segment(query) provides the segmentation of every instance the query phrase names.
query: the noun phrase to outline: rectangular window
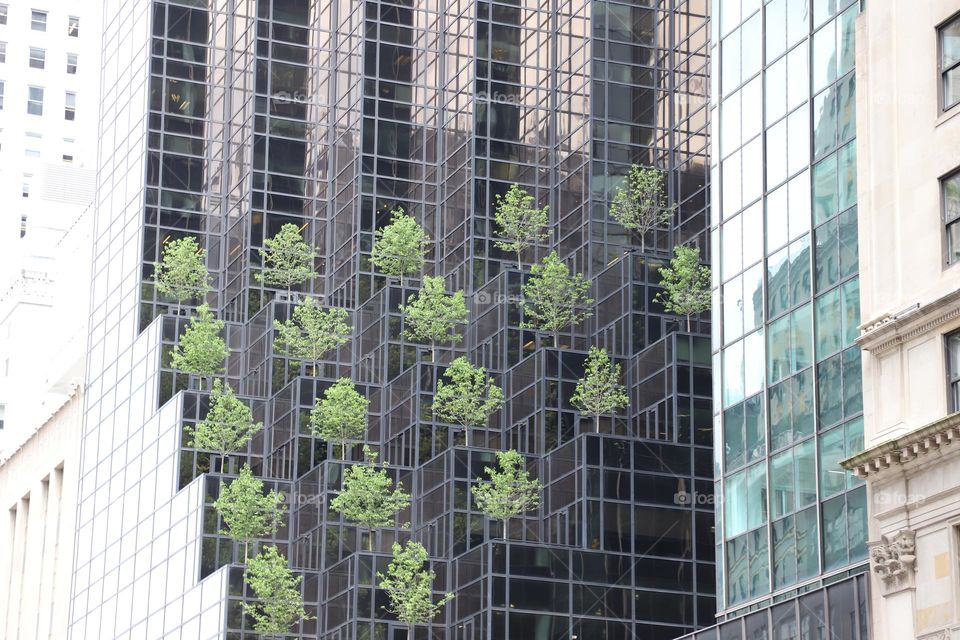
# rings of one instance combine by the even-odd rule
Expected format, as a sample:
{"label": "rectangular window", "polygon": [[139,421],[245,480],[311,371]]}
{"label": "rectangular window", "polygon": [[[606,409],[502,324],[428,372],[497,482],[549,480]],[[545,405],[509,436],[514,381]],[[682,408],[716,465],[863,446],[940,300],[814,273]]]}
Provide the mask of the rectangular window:
{"label": "rectangular window", "polygon": [[960,15],[953,18],[939,28],[939,68],[941,79],[941,108],[945,111],[960,103]]}
{"label": "rectangular window", "polygon": [[4,87],[5,89],[4,81],[0,80],[0,110],[4,109],[3,108],[4,98]]}
{"label": "rectangular window", "polygon": [[946,240],[946,264],[954,264],[960,261],[960,171],[941,179],[942,206]]}
{"label": "rectangular window", "polygon": [[0,25],[7,25],[8,8],[8,4],[0,4]]}
{"label": "rectangular window", "polygon": [[68,20],[68,29],[67,34],[71,37],[78,37],[79,31],[79,17],[70,16]]}
{"label": "rectangular window", "polygon": [[20,238],[22,238],[26,235],[27,227],[27,214],[22,214],[20,222]]}
{"label": "rectangular window", "polygon": [[0,63],[6,63],[6,57],[7,43],[5,42],[0,42]]}
{"label": "rectangular window", "polygon": [[77,74],[78,54],[72,53],[68,53],[67,56],[66,70],[67,74]]}
{"label": "rectangular window", "polygon": [[24,198],[28,198],[30,194],[30,183],[26,181],[22,183],[22,197]]}
{"label": "rectangular window", "polygon": [[28,89],[28,99],[27,110],[28,114],[42,116],[43,112],[44,88],[31,86]]}
{"label": "rectangular window", "polygon": [[950,399],[949,413],[960,411],[960,331],[956,331],[946,336],[947,353],[948,379]]}
{"label": "rectangular window", "polygon": [[62,159],[64,163],[72,163],[73,161],[73,156],[68,154],[62,154]]}
{"label": "rectangular window", "polygon": [[28,157],[34,157],[39,158],[41,154],[39,150],[33,149],[25,149],[25,156]]}
{"label": "rectangular window", "polygon": [[47,17],[47,13],[42,11],[32,10],[31,13],[31,29],[37,31],[46,31]]}
{"label": "rectangular window", "polygon": [[40,48],[30,47],[29,52],[29,67],[39,69],[45,69],[45,50]]}
{"label": "rectangular window", "polygon": [[75,120],[76,110],[76,93],[70,92],[65,92],[65,103],[64,118],[71,121]]}

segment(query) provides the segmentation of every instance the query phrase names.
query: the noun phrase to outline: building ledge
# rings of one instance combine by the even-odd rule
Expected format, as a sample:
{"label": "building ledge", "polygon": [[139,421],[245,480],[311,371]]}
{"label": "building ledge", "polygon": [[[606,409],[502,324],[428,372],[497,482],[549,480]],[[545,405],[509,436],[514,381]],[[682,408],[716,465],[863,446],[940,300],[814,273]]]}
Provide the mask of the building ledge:
{"label": "building ledge", "polygon": [[918,303],[895,314],[890,314],[875,320],[860,325],[861,333],[856,342],[862,348],[874,354],[882,353],[916,337],[932,331],[937,327],[960,317],[960,288],[935,300],[925,303]]}
{"label": "building ledge", "polygon": [[941,451],[952,444],[960,443],[960,412],[956,412],[925,426],[896,438],[877,445],[841,462],[841,466],[851,471],[859,478],[864,479],[871,476],[875,477],[887,470]]}

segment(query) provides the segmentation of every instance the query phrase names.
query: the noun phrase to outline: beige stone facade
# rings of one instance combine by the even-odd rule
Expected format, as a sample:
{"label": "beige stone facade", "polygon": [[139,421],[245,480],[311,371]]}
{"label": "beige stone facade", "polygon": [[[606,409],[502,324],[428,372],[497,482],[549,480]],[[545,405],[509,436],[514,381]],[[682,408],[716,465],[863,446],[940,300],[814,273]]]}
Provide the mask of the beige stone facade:
{"label": "beige stone facade", "polygon": [[83,412],[83,395],[79,388],[55,414],[0,466],[0,505],[5,519],[0,528],[0,637],[10,640],[42,638],[67,638],[77,498],[79,451]]}
{"label": "beige stone facade", "polygon": [[960,263],[948,261],[941,180],[960,168],[960,105],[941,109],[940,29],[960,12],[960,0],[871,0],[857,20],[858,209],[862,323],[858,342],[863,349],[864,429],[866,451],[844,463],[868,483],[872,575],[872,635],[878,640],[960,638],[960,415],[951,397],[947,335],[960,329]]}

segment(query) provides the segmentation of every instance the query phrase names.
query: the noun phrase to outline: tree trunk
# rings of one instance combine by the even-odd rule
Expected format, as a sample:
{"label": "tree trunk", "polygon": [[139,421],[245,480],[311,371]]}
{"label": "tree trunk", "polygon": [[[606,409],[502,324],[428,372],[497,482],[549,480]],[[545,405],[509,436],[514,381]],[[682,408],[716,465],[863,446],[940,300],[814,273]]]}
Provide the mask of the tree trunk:
{"label": "tree trunk", "polygon": [[686,319],[686,329],[688,333],[691,331],[691,316],[687,314]]}
{"label": "tree trunk", "polygon": [[436,360],[436,344],[433,340],[431,343],[431,362],[435,362]]}
{"label": "tree trunk", "polygon": [[558,348],[559,346],[559,332],[554,332],[553,339],[553,344],[554,348]]}
{"label": "tree trunk", "polygon": [[595,427],[596,433],[600,433],[600,415],[598,414],[596,415],[595,416]]}
{"label": "tree trunk", "polygon": [[221,463],[221,474],[225,474],[225,471],[227,459],[226,453],[222,454]]}
{"label": "tree trunk", "polygon": [[245,541],[244,544],[244,564],[246,564],[248,560],[248,551],[249,541]]}
{"label": "tree trunk", "polygon": [[641,244],[641,253],[645,253],[645,233],[641,232],[640,234]]}
{"label": "tree trunk", "polygon": [[507,539],[508,531],[508,519],[504,519],[502,523],[502,536],[505,541]]}
{"label": "tree trunk", "polygon": [[517,250],[517,260],[518,270],[522,272],[522,265],[521,250]]}

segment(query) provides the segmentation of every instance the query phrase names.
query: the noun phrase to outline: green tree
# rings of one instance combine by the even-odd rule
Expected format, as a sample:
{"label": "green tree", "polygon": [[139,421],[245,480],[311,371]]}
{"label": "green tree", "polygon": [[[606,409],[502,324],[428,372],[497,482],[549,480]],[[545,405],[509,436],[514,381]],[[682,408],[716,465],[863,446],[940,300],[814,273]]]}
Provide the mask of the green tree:
{"label": "green tree", "polygon": [[571,398],[571,403],[585,415],[593,417],[596,431],[599,432],[599,416],[613,413],[629,404],[629,400],[624,386],[620,384],[621,374],[620,365],[612,363],[605,349],[591,347],[585,363],[585,377],[580,379]]}
{"label": "green tree", "polygon": [[398,482],[395,487],[387,472],[388,465],[385,463],[378,469],[375,462],[378,455],[365,445],[363,450],[365,462],[351,465],[345,472],[342,491],[329,503],[332,508],[343,515],[344,519],[368,530],[370,537],[370,548],[372,549],[372,531],[376,528],[391,526],[396,523],[396,515],[410,504],[410,496],[403,491],[402,483]]}
{"label": "green tree", "polygon": [[446,604],[455,597],[452,593],[446,593],[435,604],[433,600],[432,589],[435,573],[426,567],[428,556],[426,549],[419,542],[409,541],[404,547],[395,542],[392,547],[393,556],[386,575],[378,572],[377,576],[380,580],[379,587],[387,593],[389,605],[385,608],[408,626],[407,637],[413,639],[416,625],[429,623]]}
{"label": "green tree", "polygon": [[274,326],[277,331],[277,336],[274,341],[274,348],[288,357],[299,358],[313,363],[313,374],[317,375],[317,363],[327,352],[348,342],[352,329],[348,323],[348,312],[343,308],[333,308],[325,311],[309,296],[295,306],[291,318],[282,323],[275,319]]}
{"label": "green tree", "polygon": [[539,507],[542,484],[537,480],[529,477],[523,456],[513,449],[505,452],[497,452],[499,470],[485,466],[485,472],[490,476],[490,482],[476,483],[471,489],[478,509],[492,519],[502,522],[503,537],[507,538],[507,523],[510,518]]}
{"label": "green tree", "polygon": [[190,439],[187,444],[198,449],[217,451],[221,457],[221,473],[225,472],[228,455],[242,450],[257,432],[263,428],[263,424],[254,421],[251,409],[242,401],[237,398],[229,384],[224,384],[217,378],[213,383],[208,410],[204,419],[189,433]]}
{"label": "green tree", "polygon": [[435,361],[437,342],[459,343],[463,337],[457,330],[458,325],[465,324],[468,314],[463,291],[458,291],[452,295],[446,295],[443,278],[426,276],[423,280],[423,284],[419,292],[409,297],[407,305],[400,305],[400,310],[404,315],[406,330],[405,334],[409,340],[429,343],[431,347],[431,360]]}
{"label": "green tree", "polygon": [[309,426],[311,434],[329,443],[336,443],[340,445],[342,459],[346,460],[346,445],[348,441],[362,439],[366,431],[369,400],[357,391],[352,380],[344,377],[325,390],[323,399],[317,398],[310,415]]}
{"label": "green tree", "polygon": [[401,207],[392,211],[391,223],[376,231],[370,261],[379,271],[389,276],[399,277],[401,287],[404,276],[422,272],[424,268],[428,239],[424,230],[413,217],[406,214]]}
{"label": "green tree", "polygon": [[580,273],[571,274],[567,266],[559,257],[556,251],[552,251],[541,263],[532,266],[530,279],[523,286],[523,305],[525,317],[531,320],[520,325],[526,328],[535,328],[552,333],[554,338],[554,347],[559,347],[559,333],[562,329],[576,325],[593,314],[589,307],[595,301],[589,297],[590,282]]}
{"label": "green tree", "polygon": [[250,561],[244,576],[245,581],[257,598],[256,602],[242,605],[244,612],[252,618],[255,631],[263,635],[284,637],[290,631],[290,627],[302,620],[309,619],[304,608],[300,587],[302,576],[294,577],[285,557],[280,554],[276,546],[269,545]]}
{"label": "green tree", "polygon": [[292,286],[301,284],[317,276],[314,267],[314,261],[317,255],[316,251],[304,241],[299,227],[291,222],[282,226],[279,232],[272,238],[264,239],[264,247],[258,251],[264,262],[264,269],[254,275],[261,284],[286,288],[289,300],[291,296]]}
{"label": "green tree", "polygon": [[434,415],[441,420],[461,425],[467,433],[466,439],[469,446],[469,428],[484,425],[491,414],[503,405],[503,390],[494,383],[492,377],[487,376],[484,368],[473,366],[466,357],[461,356],[455,359],[446,370],[443,376],[451,381],[447,384],[442,378],[437,381],[432,408]]}
{"label": "green tree", "polygon": [[186,328],[172,352],[171,364],[174,369],[204,377],[212,376],[223,372],[228,352],[225,341],[219,334],[226,323],[215,319],[208,306],[205,304],[198,307],[196,316],[191,317]]}
{"label": "green tree", "polygon": [[283,524],[284,507],[283,502],[283,495],[275,491],[264,493],[263,482],[254,476],[248,464],[244,464],[237,478],[232,482],[222,484],[220,494],[214,505],[227,528],[220,533],[230,536],[233,540],[244,543],[244,563],[247,559],[249,542],[253,539],[275,534]]}
{"label": "green tree", "polygon": [[154,264],[154,278],[158,292],[162,295],[177,299],[177,314],[179,316],[183,300],[202,298],[210,289],[211,278],[205,265],[206,251],[198,245],[196,238],[189,236],[166,243],[164,248],[161,261]]}
{"label": "green tree", "polygon": [[692,315],[704,312],[710,308],[711,301],[710,297],[711,275],[710,268],[699,264],[700,249],[684,246],[676,246],[669,266],[658,269],[662,279],[660,285],[665,289],[654,297],[654,301],[663,304],[666,312],[686,316],[686,330],[690,331],[690,319]]}
{"label": "green tree", "polygon": [[517,254],[518,269],[522,267],[521,256],[523,250],[548,237],[546,229],[549,222],[548,206],[539,209],[534,206],[534,198],[517,184],[513,184],[504,196],[496,195],[495,220],[500,229],[499,233],[506,241],[496,241],[494,245],[505,251],[510,251]]}
{"label": "green tree", "polygon": [[664,173],[655,168],[633,165],[621,184],[616,188],[610,209],[610,216],[627,230],[638,233],[641,241],[641,250],[645,252],[645,240],[649,232],[664,225],[670,220],[673,209],[667,206],[664,185]]}

